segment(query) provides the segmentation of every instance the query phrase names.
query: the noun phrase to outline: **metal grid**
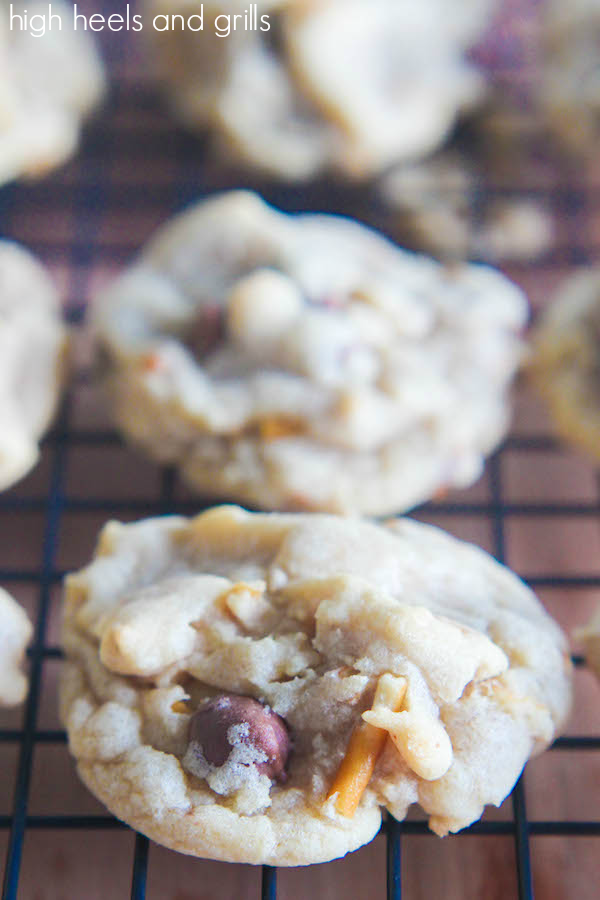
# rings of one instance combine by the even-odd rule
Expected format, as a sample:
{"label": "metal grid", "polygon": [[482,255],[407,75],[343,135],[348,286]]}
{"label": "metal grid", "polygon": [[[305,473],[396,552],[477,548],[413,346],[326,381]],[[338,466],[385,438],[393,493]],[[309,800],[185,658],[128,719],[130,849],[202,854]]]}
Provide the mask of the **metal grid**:
{"label": "metal grid", "polygon": [[[66,314],[74,326],[81,322],[88,292],[124,262],[161,219],[204,193],[241,182],[234,172],[224,176],[199,163],[204,148],[168,123],[153,92],[137,79],[135,60],[123,60],[124,44],[113,38],[106,45],[113,68],[120,73],[102,117],[88,129],[81,155],[66,170],[45,183],[30,187],[10,187],[0,191],[0,233],[23,240],[46,261],[66,287]],[[31,684],[22,724],[0,729],[0,748],[13,747],[17,755],[13,811],[0,817],[0,834],[8,834],[2,900],[21,898],[25,840],[33,831],[130,831],[108,813],[31,813],[35,752],[42,747],[56,747],[66,755],[64,731],[41,725],[44,671],[62,655],[49,636],[49,621],[55,591],[64,574],[60,550],[79,518],[197,512],[202,506],[185,494],[171,470],[160,473],[153,492],[131,496],[124,490],[105,495],[93,484],[83,496],[69,487],[74,455],[85,450],[129,454],[110,427],[78,424],[80,394],[88,388],[85,371],[70,389],[57,423],[44,444],[44,473],[0,497],[0,522],[9,530],[20,516],[33,516],[43,527],[38,556],[26,563],[0,564],[0,584],[25,586],[36,591],[35,636],[29,652]],[[513,434],[488,464],[485,488],[424,507],[418,517],[453,525],[452,530],[468,533],[474,522],[490,532],[490,549],[499,560],[511,563],[522,525],[535,542],[544,540],[549,527],[560,534],[564,523],[598,530],[600,485],[596,484],[582,497],[515,499],[508,484],[516,468],[541,454],[551,462],[559,459],[570,472],[581,468],[542,428]],[[449,840],[455,846],[476,835],[475,855],[486,837],[504,837],[514,843],[511,891],[522,900],[534,898],[534,840],[540,836],[575,840],[600,837],[600,820],[586,815],[528,818],[524,778],[520,779],[502,818],[489,817]],[[543,193],[560,225],[558,243],[544,259],[512,271],[518,281],[533,288],[534,300],[541,300],[546,284],[571,265],[588,261],[590,248],[582,246],[582,223],[589,221],[591,203],[580,180],[554,169],[542,186],[526,178],[510,189],[521,197]],[[321,209],[355,214],[376,224],[389,224],[371,196],[323,182],[305,190],[260,185],[268,199],[285,209]],[[586,592],[589,607],[600,591],[600,570],[565,567],[559,560],[525,579],[546,596]],[[402,849],[412,837],[429,835],[425,821],[410,820],[401,824],[389,819],[383,826],[386,843],[386,889],[389,900],[406,896]],[[130,897],[143,900],[149,887],[149,841],[137,834],[131,860]],[[569,754],[577,765],[577,753],[594,754],[600,750],[600,729],[591,734],[573,734],[556,741],[552,750]],[[278,896],[278,871],[264,866],[258,893],[271,900]],[[433,835],[426,845],[431,865],[435,868],[438,843]],[[506,186],[484,185],[483,196],[506,192]],[[538,900],[550,895],[540,885]],[[574,658],[580,672],[583,660]],[[245,887],[244,896],[256,896]]]}

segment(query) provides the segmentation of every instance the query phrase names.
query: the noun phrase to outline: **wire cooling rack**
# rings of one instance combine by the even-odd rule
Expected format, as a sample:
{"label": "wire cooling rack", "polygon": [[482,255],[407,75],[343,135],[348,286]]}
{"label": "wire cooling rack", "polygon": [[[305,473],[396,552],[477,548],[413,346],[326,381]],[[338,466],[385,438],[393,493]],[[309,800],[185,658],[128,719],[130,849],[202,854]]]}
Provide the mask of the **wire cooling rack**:
{"label": "wire cooling rack", "polygon": [[[58,645],[59,585],[66,570],[80,567],[89,559],[96,533],[106,519],[198,511],[203,507],[185,491],[172,471],[161,471],[124,446],[98,410],[88,370],[86,340],[77,342],[80,370],[67,394],[58,421],[45,440],[40,465],[25,481],[0,498],[0,582],[19,597],[32,614],[36,631],[30,650],[30,691],[24,711],[0,714],[0,850],[5,859],[3,900],[54,900],[60,898],[234,898],[349,897],[428,898],[555,900],[596,897],[600,877],[599,848],[600,720],[599,687],[576,655],[575,712],[567,735],[557,740],[550,752],[531,764],[504,805],[464,832],[440,842],[417,814],[401,824],[389,819],[374,843],[341,861],[301,870],[261,869],[191,860],[151,844],[105,812],[77,782],[56,713],[55,684],[61,653]],[[142,80],[129,44],[114,37],[105,45],[113,71],[120,73],[103,113],[87,130],[81,154],[63,172],[35,186],[11,186],[0,191],[0,233],[23,241],[49,264],[64,291],[66,316],[76,328],[82,322],[86,297],[123,265],[159,222],[203,193],[241,183],[241,176],[212,169],[201,142],[174,128],[150,87]],[[600,486],[590,466],[556,444],[535,401],[523,387],[519,392],[516,429],[488,464],[484,478],[472,489],[418,510],[418,517],[442,525],[459,536],[475,540],[522,575],[566,629],[586,621],[600,596]],[[552,211],[557,232],[554,246],[543,258],[511,270],[539,307],[565,271],[596,257],[598,197],[581,174],[547,167],[524,174],[507,191],[519,197],[542,196]],[[322,182],[304,190],[261,185],[268,199],[287,210],[318,209],[355,214],[376,224],[391,224],[372,196]],[[507,185],[484,184],[482,197],[506,193]]]}

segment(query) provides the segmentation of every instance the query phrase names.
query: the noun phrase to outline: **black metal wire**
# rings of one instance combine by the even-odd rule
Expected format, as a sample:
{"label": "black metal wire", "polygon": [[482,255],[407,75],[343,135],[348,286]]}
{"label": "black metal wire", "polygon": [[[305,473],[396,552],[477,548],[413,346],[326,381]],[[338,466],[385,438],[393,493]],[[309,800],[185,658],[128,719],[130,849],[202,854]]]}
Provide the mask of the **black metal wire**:
{"label": "black metal wire", "polygon": [[[57,442],[54,458],[47,512],[47,517],[43,548],[39,598],[31,660],[30,688],[26,706],[24,730],[20,745],[19,765],[17,773],[13,814],[4,877],[3,900],[16,900],[23,847],[32,764],[35,744],[35,729],[38,713],[42,679],[43,654],[52,580],[50,576],[54,565],[62,506],[63,487],[65,474],[67,446],[66,440]],[[61,418],[63,425],[66,421],[66,403]]]}
{"label": "black metal wire", "polygon": [[[13,815],[0,817],[0,828],[12,828],[6,865],[3,898],[16,898],[25,830],[78,828],[92,830],[128,829],[110,816],[85,816],[75,815],[27,816],[27,804],[33,752],[36,745],[66,742],[66,735],[60,730],[36,730],[43,660],[61,657],[61,649],[45,645],[45,631],[50,587],[60,580],[63,573],[55,568],[56,544],[60,521],[66,510],[84,511],[90,507],[80,505],[64,493],[67,453],[72,441],[68,426],[68,413],[66,408],[52,438],[54,461],[49,494],[45,501],[47,518],[43,557],[40,568],[30,571],[22,569],[0,571],[0,579],[36,582],[40,585],[40,603],[35,641],[29,653],[32,665],[31,686],[23,730],[0,730],[0,743],[16,743],[20,745],[20,759]],[[584,821],[528,821],[521,781],[513,793],[514,822],[480,822],[463,831],[464,835],[512,835],[515,841],[518,867],[517,875],[520,900],[532,900],[533,896],[529,839],[531,835],[573,837],[600,836],[600,822]],[[492,503],[469,506],[470,512],[493,522],[495,554],[501,562],[504,558],[504,517],[509,513],[515,516],[528,514],[523,507],[512,507],[504,502],[501,478],[501,453],[489,462]],[[383,826],[387,837],[387,897],[396,900],[402,897],[400,840],[402,834],[430,835],[425,822],[398,823],[391,819]],[[147,839],[140,835],[136,837],[132,868],[132,899],[143,900],[146,890],[149,847]],[[600,586],[600,576],[562,576],[557,572],[528,579],[530,583],[558,588]],[[159,499],[147,504],[147,512],[157,514],[181,511],[181,505],[173,502],[175,477],[171,469],[163,473]],[[595,751],[600,749],[600,736],[572,736],[557,739],[554,749]],[[277,895],[277,870],[264,866],[260,896],[274,900]],[[120,503],[132,510],[136,503],[115,498],[103,502],[103,508],[117,508]],[[0,499],[0,511],[19,509],[19,498]],[[439,504],[428,507],[430,511],[456,513],[456,504]],[[567,505],[565,515],[587,514],[589,508]],[[542,516],[546,508],[541,503],[535,511]],[[40,496],[38,502],[41,509],[44,500]],[[547,445],[555,450],[557,446],[552,442]]]}
{"label": "black metal wire", "polygon": [[261,900],[276,900],[277,894],[277,871],[275,868],[268,866],[263,866],[262,869],[261,896]]}
{"label": "black metal wire", "polygon": [[[16,898],[24,835],[26,830],[79,828],[90,830],[129,830],[111,816],[64,815],[44,816],[26,815],[32,756],[36,745],[65,743],[66,737],[62,730],[36,730],[41,672],[44,660],[60,658],[61,649],[45,645],[45,629],[50,587],[59,581],[63,573],[55,568],[56,542],[61,518],[68,509],[81,509],[64,492],[68,449],[71,445],[67,408],[53,436],[54,467],[46,505],[47,521],[42,565],[34,570],[20,569],[0,571],[0,579],[36,582],[40,585],[40,607],[35,641],[29,653],[32,665],[31,688],[23,729],[0,730],[0,743],[20,745],[20,767],[18,773],[13,816],[0,816],[0,829],[13,828],[7,860],[3,898]],[[529,836],[600,837],[600,821],[528,821],[522,788],[519,784],[513,794],[514,822],[479,822],[457,835],[481,835],[512,836],[515,840],[518,864],[519,897],[525,900],[533,899]],[[425,822],[398,823],[391,819],[382,827],[387,837],[388,898],[401,899],[401,835],[431,835]],[[493,523],[495,554],[500,560],[504,558],[504,517],[509,506],[504,503],[500,468],[502,455],[497,455],[489,464],[492,504],[478,507],[475,512]],[[147,839],[137,836],[132,863],[132,897],[141,900],[145,897],[149,848]],[[561,588],[566,585],[572,587],[600,587],[600,576],[562,576],[557,572],[528,579],[530,583]],[[148,506],[148,512],[156,514],[181,512],[180,505],[173,502],[175,475],[169,470],[163,473],[159,498]],[[597,751],[600,747],[600,736],[570,736],[557,739],[553,748],[565,751]],[[277,897],[276,870],[264,867],[260,896],[272,899]],[[19,507],[14,497],[9,505],[0,497],[0,511]],[[438,504],[430,506],[430,511],[453,509],[453,505]],[[118,506],[116,497],[106,502],[108,506]]]}
{"label": "black metal wire", "polygon": [[[13,813],[4,876],[2,900],[16,900],[17,896],[25,832],[27,825],[27,811],[35,742],[35,734],[40,702],[47,622],[51,596],[51,588],[55,581],[56,557],[61,518],[64,511],[64,491],[68,445],[69,396],[61,409],[54,451],[53,465],[47,502],[46,521],[39,585],[40,589],[34,640],[30,656],[31,660],[30,686],[26,706],[24,731],[20,746]],[[108,144],[108,132],[98,134],[99,164],[92,168],[88,162],[85,171],[92,177],[79,183],[72,193],[75,222],[75,231],[80,239],[69,246],[72,295],[82,298],[87,295],[88,279],[96,241],[98,221],[106,199]],[[17,190],[11,189],[10,195],[14,202]]]}
{"label": "black metal wire", "polygon": [[[68,412],[66,406],[61,421],[53,437],[54,464],[49,494],[46,500],[47,514],[46,536],[41,567],[33,571],[17,570],[0,574],[25,581],[37,581],[40,585],[40,607],[35,641],[29,653],[32,665],[30,694],[23,729],[0,730],[0,743],[20,744],[20,760],[13,816],[0,816],[0,829],[12,828],[6,867],[3,898],[16,898],[25,830],[80,828],[90,830],[128,830],[126,826],[109,816],[56,815],[52,816],[27,816],[27,802],[33,752],[36,745],[65,743],[66,737],[62,730],[36,730],[42,665],[45,659],[60,658],[61,649],[45,645],[45,630],[50,587],[63,575],[54,566],[57,536],[61,519],[66,509],[72,509],[72,499],[64,494],[67,454],[71,441],[68,425]],[[600,837],[600,821],[528,821],[521,782],[513,793],[514,820],[510,822],[479,822],[464,831],[464,835],[510,835],[515,839],[519,896],[523,900],[533,900],[529,836]],[[425,822],[396,823],[391,817],[384,827],[387,838],[387,897],[400,900],[402,894],[401,871],[401,834],[430,835]],[[501,455],[497,455],[489,463],[492,504],[476,508],[476,513],[493,522],[495,554],[501,561],[504,557],[504,517],[510,507],[504,503],[501,479]],[[140,835],[136,837],[132,866],[132,899],[145,900],[149,846],[147,839]],[[155,514],[181,512],[180,505],[173,503],[175,476],[170,469],[163,473],[159,497],[147,510]],[[564,576],[550,573],[528,580],[556,587],[600,585],[599,577]],[[571,736],[557,739],[553,748],[565,751],[597,751],[600,747],[600,736]],[[264,866],[260,896],[274,900],[277,896],[277,871]],[[436,511],[454,509],[454,505],[438,504],[429,508]],[[0,498],[0,510],[14,508]],[[522,514],[522,510],[512,511],[513,516]],[[117,506],[116,498],[107,505]]]}
{"label": "black metal wire", "polygon": [[401,846],[402,825],[390,816],[387,826],[387,850],[386,863],[387,869],[386,873],[387,879],[387,900],[401,900],[402,896]]}
{"label": "black metal wire", "polygon": [[[86,510],[64,494],[68,446],[72,446],[66,408],[52,439],[54,462],[49,494],[45,501],[47,518],[43,557],[40,568],[32,571],[22,569],[0,572],[0,579],[37,582],[40,586],[40,600],[35,641],[29,653],[32,665],[31,686],[23,730],[0,730],[0,743],[16,743],[20,745],[20,764],[18,772],[13,815],[0,817],[0,829],[12,828],[6,865],[3,898],[16,898],[25,830],[78,828],[90,830],[128,830],[126,826],[109,816],[56,815],[52,816],[27,816],[27,802],[33,754],[36,744],[65,743],[65,733],[58,730],[36,730],[42,666],[45,659],[61,657],[60,649],[45,645],[45,631],[50,589],[64,574],[55,568],[56,543],[61,519],[67,509]],[[514,822],[481,822],[464,831],[465,835],[512,835],[516,846],[520,900],[533,898],[529,836],[600,837],[600,822],[582,821],[553,822],[528,821],[521,782],[513,792]],[[489,464],[492,504],[476,506],[471,512],[492,520],[496,557],[504,559],[504,517],[510,508],[512,515],[525,515],[527,511],[504,504],[500,470],[501,458],[499,454]],[[425,822],[398,823],[391,819],[383,826],[387,836],[387,897],[401,899],[401,834],[430,835]],[[146,890],[149,846],[146,838],[137,835],[132,865],[132,899],[143,900]],[[530,583],[555,587],[599,587],[599,576],[562,576],[557,572],[529,579]],[[148,505],[148,512],[156,514],[173,512],[174,474],[171,470],[164,472],[159,498]],[[554,747],[562,750],[600,750],[600,736],[575,736],[556,740]],[[261,896],[273,900],[277,895],[276,870],[264,866]],[[0,510],[19,509],[19,499],[12,498],[10,503],[0,498]],[[455,504],[438,504],[429,508],[436,511],[456,512]],[[107,507],[118,508],[117,498],[103,502]],[[566,515],[576,515],[580,508],[569,506]],[[120,500],[131,508],[135,504]],[[537,512],[544,514],[543,503]]]}
{"label": "black metal wire", "polygon": [[[45,516],[45,536],[40,564],[30,567],[0,567],[0,582],[35,585],[39,588],[35,636],[30,652],[31,684],[22,728],[0,729],[0,745],[16,745],[19,757],[12,815],[0,816],[0,830],[10,830],[1,900],[17,899],[26,831],[79,829],[93,831],[131,831],[111,815],[32,815],[27,812],[33,758],[37,746],[66,744],[64,731],[37,728],[44,663],[61,658],[61,650],[46,643],[46,629],[51,590],[66,574],[55,564],[58,537],[64,513],[151,514],[198,512],[196,501],[175,502],[175,474],[165,470],[157,498],[69,496],[65,490],[69,454],[72,447],[120,447],[122,442],[113,430],[71,428],[68,403],[43,445],[53,461],[48,495],[21,497],[18,491],[0,496],[0,514],[36,512]],[[68,258],[72,275],[69,300],[69,320],[76,325],[82,318],[90,271],[94,265],[120,264],[137,250],[137,236],[98,237],[103,216],[135,209],[140,212],[177,209],[208,189],[198,162],[199,143],[181,132],[168,131],[169,148],[176,158],[178,175],[175,184],[126,184],[116,187],[111,181],[111,159],[163,159],[168,126],[157,111],[155,92],[125,82],[115,88],[105,119],[90,129],[70,198],[74,201],[74,234],[67,246],[59,232],[36,236],[27,243],[47,260]],[[518,503],[506,501],[502,481],[502,459],[506,453],[558,453],[561,449],[553,436],[511,436],[489,464],[491,501],[433,503],[419,512],[424,515],[474,516],[492,524],[495,556],[505,560],[505,518],[599,520],[600,501],[581,503]],[[600,821],[529,821],[522,779],[512,793],[513,820],[477,822],[451,840],[461,840],[463,836],[502,836],[514,839],[517,864],[516,878],[520,900],[533,900],[530,836],[600,837]],[[262,189],[268,200],[290,210],[315,209],[350,213],[355,204],[364,204],[357,191],[340,189],[320,182],[303,191],[266,183]],[[0,190],[0,229],[9,235],[11,216],[17,206],[46,215],[64,206],[64,186],[58,178],[32,187],[10,187]],[[399,823],[390,817],[381,826],[387,841],[387,899],[402,900],[402,835],[432,836],[424,821]],[[560,268],[575,262],[585,262],[600,249],[582,244],[583,236],[573,228],[566,244],[551,255],[526,266],[526,270]],[[526,578],[530,587],[556,589],[600,589],[600,573],[550,571]],[[132,861],[131,898],[145,899],[151,844],[141,835],[136,835]],[[575,197],[570,187],[557,185],[552,198],[555,209],[574,221],[587,199],[580,192]],[[600,750],[600,736],[583,735],[559,738],[552,747],[563,752]],[[262,869],[261,896],[265,900],[277,900],[277,870],[267,866]],[[141,133],[127,124],[127,115],[137,116],[142,109],[155,114],[156,131]],[[105,46],[115,60],[123,54],[123,49],[111,35]],[[527,197],[547,196],[544,186],[528,189]],[[489,196],[502,196],[506,189],[484,186]],[[379,213],[376,201],[371,211],[376,220]]]}
{"label": "black metal wire", "polygon": [[[512,796],[515,830],[515,847],[516,853],[519,900],[533,900],[533,886],[531,870],[531,859],[529,841],[529,832],[525,804],[522,777],[515,786]],[[499,562],[504,563],[506,559],[504,527],[504,518],[505,512],[502,504],[503,492],[501,456],[496,453],[489,462],[490,487],[494,508],[494,513],[492,518],[494,553]]]}
{"label": "black metal wire", "polygon": [[149,842],[147,838],[141,834],[137,834],[135,844],[131,896],[131,900],[145,900],[146,892],[149,846]]}
{"label": "black metal wire", "polygon": [[[149,843],[147,837],[137,833],[135,844],[132,879],[131,900],[145,900],[149,852]],[[169,468],[162,471],[160,493],[158,505],[160,514],[167,515],[173,513],[175,480],[175,474],[173,469]]]}

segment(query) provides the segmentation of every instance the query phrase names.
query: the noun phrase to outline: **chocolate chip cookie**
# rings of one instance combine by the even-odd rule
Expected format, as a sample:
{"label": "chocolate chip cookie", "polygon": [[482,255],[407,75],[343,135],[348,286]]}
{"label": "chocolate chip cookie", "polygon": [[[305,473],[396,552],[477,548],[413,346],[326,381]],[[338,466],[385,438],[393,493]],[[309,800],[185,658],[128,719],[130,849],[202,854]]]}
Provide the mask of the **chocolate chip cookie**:
{"label": "chocolate chip cookie", "polygon": [[573,0],[567,6],[559,0],[548,0],[543,9],[543,56],[539,92],[540,108],[551,131],[565,149],[594,158],[600,131],[600,66],[598,60],[598,45],[600,38],[600,8],[596,0]]}
{"label": "chocolate chip cookie", "polygon": [[596,267],[584,269],[570,276],[559,289],[552,301],[544,311],[534,334],[534,349],[531,365],[531,370],[535,383],[546,402],[557,430],[563,439],[585,452],[600,463],[600,269]]}
{"label": "chocolate chip cookie", "polygon": [[409,519],[377,525],[356,519],[321,515],[252,514],[235,507],[219,507],[191,519],[169,517],[125,525],[113,522],[104,527],[93,562],[66,580],[64,643],[67,659],[62,679],[61,710],[81,778],[113,813],[158,842],[185,853],[222,860],[292,866],[326,861],[359,847],[377,834],[385,808],[402,820],[411,804],[419,803],[437,835],[458,831],[480,817],[486,804],[500,804],[512,788],[528,758],[548,745],[564,722],[570,702],[570,659],[564,636],[531,592],[512,574],[479,549]]}
{"label": "chocolate chip cookie", "polygon": [[96,300],[93,323],[101,350],[105,384],[117,422],[126,435],[160,461],[176,464],[187,481],[205,494],[274,509],[390,513],[416,505],[445,487],[470,485],[482,472],[483,459],[504,434],[509,415],[508,388],[523,351],[519,334],[528,313],[525,298],[516,286],[490,267],[461,265],[443,267],[432,260],[406,252],[356,222],[326,215],[287,216],[267,206],[255,194],[235,192],[201,202],[162,228],[130,269]]}
{"label": "chocolate chip cookie", "polygon": [[67,343],[57,291],[45,269],[27,250],[11,242],[0,239],[0,489],[5,489],[24,476],[38,459],[38,441],[54,414],[64,373]]}
{"label": "chocolate chip cookie", "polygon": [[[422,0],[419,4],[385,0],[275,0],[260,4],[261,22],[249,22],[246,2],[227,3],[217,0],[202,4],[185,0],[145,0],[146,15],[197,15],[203,7],[204,19],[202,31],[179,28],[148,32],[160,78],[166,83],[175,111],[192,127],[206,129],[218,136],[222,154],[274,176],[294,180],[310,179],[325,169],[353,179],[369,178],[396,162],[423,157],[442,143],[463,111],[479,103],[484,93],[484,81],[474,64],[468,60],[467,51],[489,23],[494,0],[462,0],[453,4],[452,16],[448,16],[444,0]],[[234,31],[231,20],[237,12],[239,18]]]}
{"label": "chocolate chip cookie", "polygon": [[[16,177],[34,177],[42,175],[68,158],[76,148],[82,120],[99,101],[104,89],[103,69],[90,33],[81,27],[73,31],[73,4],[64,2],[15,4],[0,0],[0,184]],[[16,17],[11,28],[10,12]]]}

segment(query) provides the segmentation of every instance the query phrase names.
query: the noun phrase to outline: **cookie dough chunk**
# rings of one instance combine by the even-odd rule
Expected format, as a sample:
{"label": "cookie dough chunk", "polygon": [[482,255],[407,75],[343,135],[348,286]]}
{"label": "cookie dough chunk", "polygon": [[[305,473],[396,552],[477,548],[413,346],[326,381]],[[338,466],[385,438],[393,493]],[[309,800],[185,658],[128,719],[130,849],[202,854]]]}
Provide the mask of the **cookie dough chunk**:
{"label": "cookie dough chunk", "polygon": [[252,514],[235,507],[219,507],[190,520],[174,517],[104,527],[93,563],[66,580],[64,640],[67,657],[61,692],[62,714],[82,779],[112,812],[152,838],[184,853],[231,861],[299,866],[338,857],[370,840],[377,833],[384,808],[402,820],[411,804],[420,803],[437,835],[458,831],[480,817],[486,804],[500,804],[512,788],[529,756],[543,750],[563,723],[570,701],[570,662],[564,636],[530,591],[513,575],[480,550],[414,521],[400,520],[380,526],[356,519],[319,515]]}
{"label": "cookie dough chunk", "polygon": [[[449,18],[444,0],[428,0],[419,4],[389,0],[285,0],[258,5],[270,24],[251,20],[242,0],[233,4],[212,0],[204,5],[204,27],[200,33],[178,27],[152,34],[160,74],[170,88],[176,109],[189,125],[214,130],[234,157],[276,176],[293,179],[311,178],[322,169],[332,169],[352,178],[367,178],[394,162],[426,155],[444,140],[462,111],[480,102],[485,86],[476,68],[467,61],[467,50],[485,29],[494,5],[493,0],[459,0]],[[157,13],[188,16],[199,11],[201,4],[191,0],[145,0],[148,17]]]}
{"label": "cookie dough chunk", "polygon": [[5,590],[0,587],[0,706],[12,706],[21,703],[25,696],[27,688],[27,681],[20,669],[26,647],[31,637],[32,627],[25,612]]}
{"label": "cookie dough chunk", "polygon": [[478,266],[442,267],[433,261],[404,252],[370,230],[345,219],[317,215],[286,216],[268,207],[255,195],[236,192],[203,202],[162,229],[135,264],[95,305],[95,326],[106,361],[106,383],[120,428],[160,461],[178,464],[188,481],[207,494],[241,500],[267,508],[384,513],[406,508],[429,498],[440,488],[469,484],[480,475],[483,457],[504,434],[508,413],[506,391],[522,350],[517,334],[526,317],[526,303],[520,291],[496,271]]}
{"label": "cookie dough chunk", "polygon": [[28,251],[10,242],[0,241],[0,489],[5,489],[25,475],[38,459],[38,440],[54,415],[64,368],[66,344],[66,332],[61,320],[59,302],[56,291],[45,270]]}
{"label": "cookie dough chunk", "polygon": [[532,362],[532,372],[535,382],[546,401],[557,429],[563,438],[600,462],[600,268],[582,270],[569,278],[544,312],[534,336],[534,354]]}
{"label": "cookie dough chunk", "polygon": [[[52,15],[61,17],[60,29],[56,18],[49,24],[49,7],[47,3],[12,4],[16,15],[27,15],[28,24],[33,22],[38,35],[32,32],[33,25],[25,31],[19,29],[19,19],[10,29],[9,0],[0,0],[0,184],[20,176],[32,177],[41,175],[67,159],[75,150],[82,118],[99,102],[104,86],[103,69],[88,31],[73,31],[73,9],[70,3],[52,2]],[[46,32],[41,35],[41,17],[45,16]]]}

